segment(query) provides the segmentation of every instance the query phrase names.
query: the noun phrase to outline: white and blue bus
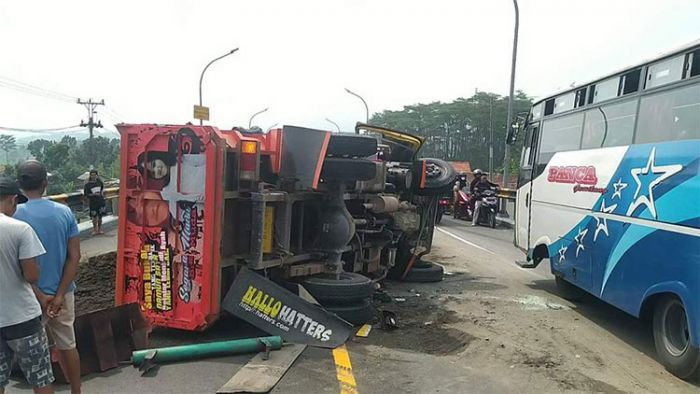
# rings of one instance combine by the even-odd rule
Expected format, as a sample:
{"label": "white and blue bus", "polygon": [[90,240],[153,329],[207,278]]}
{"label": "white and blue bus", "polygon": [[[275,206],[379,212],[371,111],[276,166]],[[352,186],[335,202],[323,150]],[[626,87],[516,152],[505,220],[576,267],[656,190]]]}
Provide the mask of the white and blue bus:
{"label": "white and blue bus", "polygon": [[571,294],[583,290],[634,316],[651,317],[655,344],[659,359],[669,371],[684,379],[697,377],[700,373],[700,40],[667,54],[537,102],[533,106],[522,129],[525,133],[517,195],[515,242],[527,255],[530,268],[547,258],[562,294]]}

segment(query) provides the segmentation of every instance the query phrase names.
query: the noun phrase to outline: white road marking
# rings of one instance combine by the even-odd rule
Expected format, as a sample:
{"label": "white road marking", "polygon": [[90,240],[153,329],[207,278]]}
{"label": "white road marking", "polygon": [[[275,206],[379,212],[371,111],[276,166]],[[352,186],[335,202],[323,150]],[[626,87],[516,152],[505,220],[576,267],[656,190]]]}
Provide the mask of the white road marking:
{"label": "white road marking", "polygon": [[[440,232],[453,238],[463,243],[481,250],[494,255],[498,256],[498,254],[490,250],[480,246],[463,238],[456,235],[441,228],[436,226],[435,229]],[[509,266],[527,274],[528,275],[540,279],[548,279],[548,276],[543,275],[533,269],[526,269],[519,266],[513,262],[507,266]]]}
{"label": "white road marking", "polygon": [[488,249],[482,247],[478,245],[464,239],[441,228],[437,227],[435,227],[435,229],[451,237],[456,239],[461,242],[481,250],[486,252],[492,254],[496,255],[496,253]]}

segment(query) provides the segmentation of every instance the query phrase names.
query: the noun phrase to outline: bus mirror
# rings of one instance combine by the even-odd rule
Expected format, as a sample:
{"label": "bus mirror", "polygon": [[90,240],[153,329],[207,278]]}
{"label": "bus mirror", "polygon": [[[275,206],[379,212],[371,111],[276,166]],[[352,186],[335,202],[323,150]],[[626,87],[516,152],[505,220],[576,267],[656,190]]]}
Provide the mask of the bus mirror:
{"label": "bus mirror", "polygon": [[511,126],[508,130],[506,137],[506,143],[509,145],[513,145],[516,141],[521,127],[520,123],[516,120]]}

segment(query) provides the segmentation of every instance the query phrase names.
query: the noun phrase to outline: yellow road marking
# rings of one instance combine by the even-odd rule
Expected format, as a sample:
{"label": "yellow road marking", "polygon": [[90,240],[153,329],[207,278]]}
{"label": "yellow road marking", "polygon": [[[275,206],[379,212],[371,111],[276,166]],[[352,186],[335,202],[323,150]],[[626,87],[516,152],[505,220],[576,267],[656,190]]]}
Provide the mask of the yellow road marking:
{"label": "yellow road marking", "polygon": [[357,394],[359,393],[356,386],[356,382],[353,374],[349,354],[345,345],[336,348],[332,351],[336,369],[337,380],[338,380],[340,387],[340,394]]}

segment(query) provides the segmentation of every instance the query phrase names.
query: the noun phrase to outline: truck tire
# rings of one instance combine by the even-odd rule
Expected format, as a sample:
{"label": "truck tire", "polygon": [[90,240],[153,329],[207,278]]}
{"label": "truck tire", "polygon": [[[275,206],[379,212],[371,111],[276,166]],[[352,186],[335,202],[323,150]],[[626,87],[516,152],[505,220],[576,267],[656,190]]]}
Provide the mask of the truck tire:
{"label": "truck tire", "polygon": [[372,321],[374,314],[373,308],[369,299],[364,299],[354,304],[346,305],[336,305],[330,304],[322,306],[328,311],[335,314],[342,319],[356,326],[362,325]]}
{"label": "truck tire", "polygon": [[574,302],[583,300],[585,296],[585,291],[579,288],[565,280],[559,276],[555,276],[555,281],[557,289],[558,295],[565,300],[574,301]]}
{"label": "truck tire", "polygon": [[333,133],[330,138],[326,153],[327,156],[342,157],[367,157],[377,153],[377,141],[375,138],[351,133]]}
{"label": "truck tire", "polygon": [[370,160],[362,159],[336,158],[325,158],[321,174],[321,178],[325,181],[365,181],[373,179],[376,175],[376,164]]}
{"label": "truck tire", "polygon": [[360,274],[347,272],[342,272],[337,280],[335,275],[324,274],[312,276],[305,279],[302,284],[307,291],[318,301],[323,305],[326,303],[338,305],[358,303],[358,301],[372,296],[374,292],[374,285],[370,279]]}
{"label": "truck tire", "polygon": [[691,345],[690,339],[689,325],[685,308],[681,300],[673,296],[667,296],[658,301],[655,306],[653,316],[653,333],[655,345],[659,359],[668,371],[682,379],[700,379],[700,349]]}
{"label": "truck tire", "polygon": [[[450,164],[443,160],[434,158],[427,158],[416,161],[412,167],[412,176],[415,181],[413,183],[416,191],[424,195],[433,195],[441,193],[452,188],[454,184],[457,175],[454,169]],[[426,163],[426,175],[424,187],[420,188],[420,181],[422,178],[423,164],[424,160]]]}
{"label": "truck tire", "polygon": [[403,280],[407,282],[426,283],[443,281],[444,268],[441,266],[425,260],[420,260],[416,262]]}

